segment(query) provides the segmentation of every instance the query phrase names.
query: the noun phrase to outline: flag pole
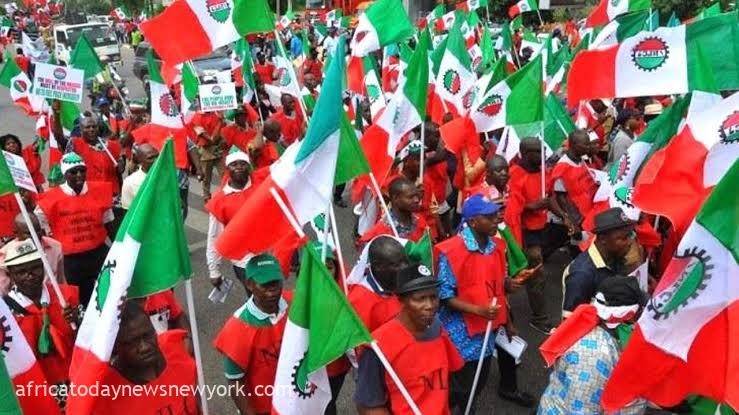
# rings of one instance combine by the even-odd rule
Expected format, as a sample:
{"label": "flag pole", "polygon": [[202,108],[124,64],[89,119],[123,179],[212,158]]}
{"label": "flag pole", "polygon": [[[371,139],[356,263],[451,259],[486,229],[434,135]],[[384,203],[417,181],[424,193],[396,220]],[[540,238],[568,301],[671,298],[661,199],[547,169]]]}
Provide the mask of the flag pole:
{"label": "flag pole", "polygon": [[537,12],[538,18],[540,22],[540,26],[543,26],[543,21],[539,10],[537,7]]}
{"label": "flag pole", "polygon": [[331,204],[329,209],[331,225],[333,238],[337,253],[338,260],[339,264],[340,274],[342,278],[342,287],[345,294],[348,294],[347,278],[347,274],[343,258],[343,254],[341,248],[337,225],[333,204]]}
{"label": "flag pole", "polygon": [[118,162],[117,162],[108,148],[107,144],[103,142],[101,138],[99,137],[98,136],[97,140],[105,150],[106,153],[109,158],[113,163],[116,168],[118,167]]}
{"label": "flag pole", "polygon": [[[295,67],[292,61],[288,56],[286,51],[284,49],[278,30],[275,28],[273,32],[275,36],[275,41],[279,50],[281,54],[288,63],[289,68],[291,72],[291,76],[295,79],[295,83],[298,84],[298,79],[297,75],[295,71]],[[305,119],[306,124],[309,121],[307,109],[303,101],[302,97],[292,97],[297,100]],[[297,92],[300,94],[300,91]]]}
{"label": "flag pole", "polygon": [[[188,278],[185,283],[186,295],[191,333],[196,363],[198,385],[204,388],[205,382],[200,347],[198,327],[195,311],[192,284],[192,279]],[[208,415],[209,411],[208,412],[207,399],[200,397],[200,402],[202,410],[202,415]]]}
{"label": "flag pole", "polygon": [[[484,336],[480,354],[478,360],[470,394],[467,402],[465,410],[464,415],[469,415],[474,398],[476,389],[479,379],[481,373],[482,365],[492,329],[493,320],[488,320],[486,324],[486,328]],[[497,306],[497,297],[494,297],[492,301],[492,306]]]}
{"label": "flag pole", "polygon": [[[68,304],[63,296],[55,276],[49,263],[39,237],[32,223],[28,212],[23,202],[19,192],[16,190],[14,193],[15,199],[20,209],[21,213],[28,228],[32,240],[41,256],[41,260],[48,279],[52,286],[58,298],[62,308],[66,308]],[[76,324],[70,322],[71,328],[76,329]]]}
{"label": "flag pole", "polygon": [[545,177],[546,173],[546,156],[545,154],[546,150],[544,144],[544,126],[542,121],[541,126],[541,138],[540,142],[541,164],[541,195],[542,199],[546,198],[546,181]]}
{"label": "flag pole", "polygon": [[424,172],[425,154],[425,121],[422,120],[421,125],[421,146],[420,159],[420,163],[419,168],[420,166],[419,176],[417,182],[422,185],[423,183]]}
{"label": "flag pole", "polygon": [[386,215],[394,236],[398,238],[400,237],[395,224],[392,218],[388,207],[384,199],[381,191],[373,172],[370,172],[369,175],[372,185],[379,200],[382,208]]}
{"label": "flag pole", "polygon": [[369,344],[378,357],[388,373],[398,388],[414,415],[422,415],[422,413],[412,398],[402,382],[384,354],[375,340],[374,340]]}
{"label": "flag pole", "polygon": [[300,238],[304,238],[305,234],[300,226],[298,221],[289,209],[281,197],[276,190],[272,187],[270,188],[270,192],[273,197],[290,224],[293,228]]}
{"label": "flag pole", "polygon": [[321,256],[321,260],[325,263],[327,255],[328,238],[332,231],[330,228],[330,222],[329,218],[331,205],[333,204],[329,201],[325,214],[323,238],[321,242],[322,246]]}

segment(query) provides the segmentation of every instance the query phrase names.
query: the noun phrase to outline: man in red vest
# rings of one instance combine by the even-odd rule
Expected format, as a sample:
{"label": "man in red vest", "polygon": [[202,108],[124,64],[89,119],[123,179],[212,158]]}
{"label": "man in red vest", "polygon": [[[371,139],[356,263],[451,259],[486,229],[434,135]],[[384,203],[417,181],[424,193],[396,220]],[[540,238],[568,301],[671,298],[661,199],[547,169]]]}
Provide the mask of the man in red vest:
{"label": "man in red vest", "polygon": [[256,54],[257,61],[254,66],[254,70],[259,80],[264,84],[270,84],[272,83],[275,70],[275,66],[271,62],[267,62],[263,53],[260,52]]}
{"label": "man in red vest", "polygon": [[[405,177],[401,176],[396,178],[391,181],[388,187],[388,191],[391,203],[390,214],[390,218],[394,223],[399,237],[411,240],[415,242],[421,238],[428,227],[424,218],[416,213],[421,210],[421,192],[415,184]],[[378,235],[393,235],[392,228],[388,220],[387,216],[383,216],[375,225],[364,233],[358,241],[360,245],[365,243],[371,240]]]}
{"label": "man in red vest", "polygon": [[[380,348],[422,414],[449,414],[450,374],[461,369],[464,363],[436,316],[439,305],[438,281],[426,266],[412,263],[398,273],[396,293],[402,306],[399,314],[372,333]],[[367,350],[360,357],[354,400],[361,413],[386,414],[413,414],[411,407],[402,395],[397,385],[390,377],[374,350]]]}
{"label": "man in red vest", "polygon": [[195,415],[200,413],[197,398],[194,392],[197,383],[196,364],[193,358],[187,351],[185,343],[188,333],[184,330],[172,330],[157,334],[147,314],[137,301],[127,301],[121,311],[120,325],[109,364],[102,376],[101,385],[110,389],[131,390],[136,386],[143,385],[150,393],[124,393],[114,398],[97,397],[91,415],[155,414]]}
{"label": "man in red vest", "polygon": [[[255,188],[250,178],[251,164],[248,154],[233,146],[226,158],[226,167],[228,171],[229,180],[222,188],[215,193],[205,206],[209,214],[209,223],[207,236],[206,257],[210,280],[214,287],[220,287],[223,281],[223,277],[220,268],[222,257],[215,249],[215,242],[226,226],[250,196]],[[247,260],[243,259],[238,261],[232,261],[233,268],[236,278],[246,287],[244,266]]]}
{"label": "man in red vest", "polygon": [[[472,384],[479,357],[483,352],[483,341],[488,321],[492,321],[492,330],[505,326],[507,334],[512,337],[517,331],[508,315],[509,309],[506,294],[506,248],[504,240],[494,236],[502,219],[501,210],[502,206],[482,194],[474,194],[464,202],[462,213],[465,225],[459,234],[435,246],[442,304],[439,317],[465,362],[464,368],[452,376],[450,405],[458,411],[463,412],[472,389]],[[501,380],[498,395],[528,408],[536,402],[533,397],[518,389],[515,358],[496,345]],[[484,388],[488,376],[494,341],[490,341],[486,346],[480,380],[474,392],[476,399]],[[518,277],[527,279],[531,271],[523,270]]]}
{"label": "man in red vest", "polygon": [[233,146],[248,154],[250,150],[259,139],[261,133],[260,129],[252,129],[247,124],[247,116],[243,106],[239,106],[234,111],[234,123],[224,126],[221,130],[221,136],[223,137],[225,147],[229,149]]}
{"label": "man in red vest", "polygon": [[400,304],[393,294],[396,287],[396,276],[398,271],[407,265],[409,261],[403,246],[391,236],[381,235],[371,241],[360,258],[360,265],[366,258],[366,266],[361,281],[349,287],[348,299],[354,308],[358,315],[369,331],[373,331],[394,317],[400,311]]}
{"label": "man in red vest", "polygon": [[281,96],[281,102],[282,108],[271,117],[281,125],[281,129],[284,141],[282,145],[286,147],[298,140],[302,138],[304,131],[304,121],[302,116],[296,109],[296,101],[294,97],[288,94],[283,93]]}
{"label": "man in red vest", "polygon": [[64,270],[69,284],[79,287],[81,305],[86,306],[89,301],[94,285],[108,250],[105,243],[106,237],[114,238],[112,203],[112,193],[110,183],[90,182],[86,180],[87,169],[84,160],[75,153],[66,153],[61,160],[61,169],[66,182],[42,194],[35,212],[41,222],[48,223],[54,238],[61,242],[64,256]]}
{"label": "man in red vest", "polygon": [[82,137],[73,137],[68,143],[66,149],[67,153],[74,152],[78,154],[84,161],[87,168],[87,179],[92,182],[101,182],[110,183],[115,194],[120,193],[120,176],[124,167],[123,163],[119,163],[121,152],[121,145],[116,141],[101,138],[98,121],[94,116],[86,116],[81,119],[80,125],[82,134]]}
{"label": "man in red vest", "polygon": [[[79,325],[78,313],[79,303],[76,287],[60,284],[60,288],[67,304],[63,309],[59,300],[49,284],[43,283],[45,275],[40,252],[29,238],[21,241],[13,240],[5,248],[6,256],[1,265],[6,268],[12,284],[10,292],[3,298],[14,315],[44,374],[46,381],[51,385],[62,385],[69,381],[68,374],[76,332],[70,324]],[[63,409],[66,396],[60,394],[56,396]]]}
{"label": "man in red vest", "polygon": [[[514,235],[523,248],[530,267],[535,267],[543,263],[543,250],[544,232],[548,219],[549,197],[542,196],[541,165],[542,147],[539,138],[522,138],[519,146],[520,160],[510,166],[510,196],[506,208],[506,222],[514,231]],[[531,327],[545,334],[549,334],[552,328],[548,320],[547,305],[544,289],[546,280],[543,271],[539,270],[527,281],[526,288],[532,314],[530,323]],[[508,217],[514,219],[509,223]]]}
{"label": "man in red vest", "polygon": [[582,222],[593,207],[593,198],[597,190],[597,185],[592,175],[582,157],[589,152],[590,138],[585,130],[576,130],[568,136],[568,151],[559,159],[552,172],[553,188],[554,192],[550,199],[550,210],[561,219],[569,235],[581,240]]}
{"label": "man in red vest", "polygon": [[214,341],[215,348],[224,355],[224,368],[225,376],[233,387],[231,396],[241,414],[270,414],[273,398],[265,393],[265,387],[274,385],[282,338],[287,319],[288,301],[291,297],[287,292],[283,293],[282,284],[284,277],[278,260],[270,254],[261,254],[250,259],[246,266],[247,286],[252,294],[248,301],[231,316]]}

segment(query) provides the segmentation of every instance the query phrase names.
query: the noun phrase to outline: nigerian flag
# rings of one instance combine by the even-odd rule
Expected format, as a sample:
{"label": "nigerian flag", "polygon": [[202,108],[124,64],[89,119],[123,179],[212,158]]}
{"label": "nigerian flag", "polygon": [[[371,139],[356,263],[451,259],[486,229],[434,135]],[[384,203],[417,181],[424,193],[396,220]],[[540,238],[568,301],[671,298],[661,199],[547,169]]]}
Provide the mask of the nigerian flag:
{"label": "nigerian flag", "polygon": [[104,66],[101,62],[95,50],[86,35],[83,33],[79,38],[70,57],[70,66],[84,71],[84,79],[87,80],[93,78],[104,70]]}
{"label": "nigerian flag", "polygon": [[14,180],[4,157],[0,157],[0,196],[8,194],[17,192],[17,188],[15,184]]}
{"label": "nigerian flag", "polygon": [[[290,307],[281,347],[274,387],[282,391],[273,398],[273,413],[284,414],[322,414],[331,399],[331,391],[325,366],[340,357],[347,351],[359,345],[372,342],[372,338],[327,269],[314,248],[305,249],[292,303]],[[283,386],[291,385],[290,389]]]}
{"label": "nigerian flag", "polygon": [[[159,156],[148,172],[120,227],[103,265],[76,340],[70,368],[70,379],[73,384],[90,386],[99,382],[103,367],[108,367],[120,322],[121,302],[128,298],[140,298],[172,288],[179,282],[190,277],[192,272],[182,216],[172,140],[167,140]],[[89,395],[70,396],[67,407],[68,413],[89,413],[94,404],[94,397]]]}

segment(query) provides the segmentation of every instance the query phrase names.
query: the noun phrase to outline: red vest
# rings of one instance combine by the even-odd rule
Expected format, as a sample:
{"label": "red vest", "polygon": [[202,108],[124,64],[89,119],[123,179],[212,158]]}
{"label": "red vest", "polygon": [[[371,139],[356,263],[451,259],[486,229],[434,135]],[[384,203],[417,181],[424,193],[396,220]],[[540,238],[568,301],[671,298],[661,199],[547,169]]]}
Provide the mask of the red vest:
{"label": "red vest", "polygon": [[[259,327],[251,325],[235,316],[231,316],[219,333],[214,341],[214,347],[220,352],[237,364],[245,372],[245,381],[251,407],[258,413],[270,413],[272,404],[272,397],[263,393],[257,394],[256,387],[260,385],[261,390],[267,385],[274,385],[282,339],[288,317],[286,314],[277,324]],[[292,296],[283,290],[283,297],[289,302]]]}
{"label": "red vest", "polygon": [[302,120],[297,110],[295,112],[292,118],[290,118],[281,110],[271,117],[281,125],[281,131],[286,143],[288,145],[301,138],[303,133]]}
{"label": "red vest", "polygon": [[279,159],[280,155],[275,143],[270,141],[266,141],[259,156],[256,157],[255,165],[257,169],[269,166]]}
{"label": "red vest", "polygon": [[[51,384],[68,381],[69,377],[68,373],[75,339],[75,333],[64,317],[62,308],[55,293],[50,286],[47,286],[49,292],[50,302],[45,311],[33,304],[25,308],[27,315],[14,314],[20,328],[33,351],[47,381]],[[44,311],[48,315],[50,322],[49,330],[52,342],[52,350],[46,355],[40,355],[37,347],[43,323]],[[79,305],[78,291],[77,287],[61,284],[59,286],[66,301],[73,308]]]}
{"label": "red vest", "polygon": [[568,197],[579,211],[583,218],[588,214],[593,204],[593,199],[598,187],[585,163],[582,163],[578,166],[574,166],[564,161],[560,160],[555,166],[552,172],[552,179],[556,181],[557,179],[561,178],[567,191]]}
{"label": "red vest", "polygon": [[[194,360],[185,349],[183,339],[188,333],[183,330],[171,330],[158,335],[158,343],[166,361],[166,367],[158,378],[142,386],[153,392],[136,396],[132,393],[120,396],[115,400],[111,398],[102,398],[96,399],[92,415],[126,415],[130,414],[143,415],[199,415],[199,410],[195,395],[190,393],[189,387],[193,391],[197,384],[196,365]],[[101,383],[115,387],[131,388],[135,385],[125,378],[115,368],[109,367]],[[177,389],[178,393],[170,392]]]}
{"label": "red vest", "polygon": [[[464,364],[463,360],[443,329],[440,336],[435,339],[427,341],[418,341],[413,336],[397,319],[393,319],[372,333],[379,346],[396,372],[415,403],[423,414],[450,414],[448,404],[449,396],[449,373],[461,369]],[[411,410],[395,383],[386,372],[385,381],[388,392],[391,412],[395,414],[412,414]]]}
{"label": "red vest", "polygon": [[[105,182],[113,184],[113,191],[117,193],[121,190],[115,165],[105,151],[98,151],[94,149],[80,137],[72,138],[74,150],[84,161],[87,168],[87,181],[98,182]],[[121,153],[121,149],[120,145],[117,141],[107,140],[107,146],[114,159],[118,160]]]}
{"label": "red vest", "polygon": [[224,139],[227,149],[230,149],[233,144],[242,151],[248,154],[249,153],[248,148],[249,143],[256,137],[256,132],[248,128],[243,129],[235,124],[231,125],[227,125],[221,129],[221,134]]}
{"label": "red vest", "polygon": [[399,312],[401,308],[401,304],[396,297],[392,295],[387,297],[382,296],[361,285],[350,285],[349,290],[348,299],[362,321],[370,332],[375,330],[395,317]]}
{"label": "red vest", "polygon": [[[457,283],[457,296],[464,301],[481,306],[488,306],[492,303],[493,297],[497,298],[497,303],[501,308],[497,318],[493,323],[493,329],[507,323],[507,312],[505,290],[504,286],[506,275],[506,246],[504,240],[494,237],[495,248],[491,254],[484,255],[476,251],[472,252],[467,249],[462,236],[458,234],[434,247],[439,253],[443,253],[449,262]],[[479,316],[467,313],[463,315],[469,336],[485,333],[487,320]]]}
{"label": "red vest", "polygon": [[8,194],[0,196],[0,238],[5,237],[14,237],[14,222],[15,218],[20,211],[20,209],[16,201],[14,194]]}
{"label": "red vest", "polygon": [[226,195],[220,188],[212,197],[205,206],[206,210],[214,216],[218,221],[224,225],[228,224],[238,211],[248,199],[255,189],[255,184],[250,184],[249,187],[241,191],[234,192]]}
{"label": "red vest", "polygon": [[[541,187],[541,172],[529,172],[525,170],[517,164],[512,164],[509,169],[510,177],[509,186],[511,195],[517,198],[520,198],[516,207],[520,208],[520,220],[524,229],[529,230],[540,230],[544,228],[547,222],[547,209],[539,209],[535,211],[524,211],[523,206],[529,203],[536,202],[542,198]],[[510,209],[507,205],[506,210]]]}
{"label": "red vest", "polygon": [[[376,237],[382,235],[393,235],[392,228],[388,225],[385,224],[383,220],[380,220],[371,228],[362,235],[359,240],[360,243],[365,243],[370,241]],[[400,237],[416,242],[422,238],[428,226],[426,220],[422,217],[418,215],[415,215],[416,223],[415,229],[409,235],[400,235]]]}
{"label": "red vest", "polygon": [[109,184],[88,182],[88,191],[83,195],[70,196],[64,193],[60,187],[55,187],[44,193],[38,203],[47,217],[55,239],[61,241],[64,255],[74,254],[91,250],[103,244],[107,235],[103,222],[103,213],[112,207],[112,196]]}

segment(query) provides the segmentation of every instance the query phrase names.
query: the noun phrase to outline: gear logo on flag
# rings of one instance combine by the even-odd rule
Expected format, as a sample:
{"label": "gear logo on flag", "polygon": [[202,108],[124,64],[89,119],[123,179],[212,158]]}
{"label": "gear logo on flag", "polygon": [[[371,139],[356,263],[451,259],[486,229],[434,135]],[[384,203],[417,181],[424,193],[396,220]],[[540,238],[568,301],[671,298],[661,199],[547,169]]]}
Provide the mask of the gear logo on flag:
{"label": "gear logo on flag", "polygon": [[13,83],[13,88],[17,91],[23,93],[27,91],[28,86],[26,82],[22,80],[15,80]]}
{"label": "gear logo on flag", "polygon": [[463,96],[462,101],[463,106],[466,110],[470,109],[475,100],[477,95],[478,89],[475,85]]}
{"label": "gear logo on flag", "polygon": [[617,8],[621,1],[622,0],[611,0],[610,3],[613,8]]}
{"label": "gear logo on flag", "polygon": [[618,163],[613,166],[612,167],[608,175],[610,184],[614,185],[623,179],[630,170],[631,160],[628,153],[624,153],[622,157],[619,159]]}
{"label": "gear logo on flag", "polygon": [[219,23],[225,23],[229,19],[231,12],[231,5],[228,0],[206,0],[206,10],[215,21]]}
{"label": "gear logo on flag", "polygon": [[54,77],[59,80],[62,80],[66,78],[67,74],[66,70],[60,67],[54,69],[53,74]]}
{"label": "gear logo on flag", "polygon": [[641,212],[638,208],[634,206],[632,202],[633,188],[629,187],[620,187],[615,190],[611,199],[612,205],[614,202],[623,210],[624,220],[638,220]]}
{"label": "gear logo on flag", "polygon": [[710,257],[704,249],[695,246],[685,250],[683,254],[674,257],[665,271],[661,282],[669,285],[654,295],[647,305],[647,311],[653,314],[654,320],[667,319],[671,313],[676,313],[682,307],[699,296],[700,292],[707,287],[707,282],[711,277],[710,272],[713,268]]}
{"label": "gear logo on flag", "polygon": [[364,30],[363,31],[357,32],[354,36],[354,40],[357,44],[358,43],[362,42],[364,38],[368,35],[368,31]]}
{"label": "gear logo on flag", "polygon": [[631,52],[632,60],[638,69],[649,72],[654,71],[661,67],[667,60],[669,56],[669,48],[666,42],[658,37],[648,37],[645,38],[635,45]]}
{"label": "gear logo on flag", "polygon": [[287,68],[282,67],[277,69],[277,76],[278,82],[281,87],[284,87],[288,86],[291,82],[291,78]]}
{"label": "gear logo on flag", "polygon": [[170,94],[165,94],[160,97],[159,101],[159,105],[161,112],[165,115],[169,117],[173,117],[177,115],[177,111],[176,104],[174,100]]}
{"label": "gear logo on flag", "polygon": [[479,107],[477,111],[489,117],[494,117],[498,115],[502,108],[503,102],[503,98],[499,95],[495,94],[490,96],[483,101]]}
{"label": "gear logo on flag", "polygon": [[723,121],[719,130],[719,134],[721,138],[721,143],[727,144],[731,144],[736,143],[739,139],[739,111],[735,111],[731,114]]}
{"label": "gear logo on flag", "polygon": [[8,353],[10,349],[10,344],[13,340],[12,336],[9,335],[10,331],[10,326],[5,315],[0,318],[0,350],[5,353]]}
{"label": "gear logo on flag", "polygon": [[454,69],[449,69],[444,73],[443,80],[443,85],[446,90],[450,93],[454,95],[460,92],[461,86],[461,82],[460,75]]}
{"label": "gear logo on flag", "polygon": [[292,375],[292,379],[293,391],[302,399],[307,399],[313,396],[317,390],[317,386],[308,380],[308,374],[306,373],[305,360],[307,356],[307,350],[301,359],[294,367]]}
{"label": "gear logo on flag", "polygon": [[106,261],[101,270],[98,279],[95,289],[95,307],[98,312],[102,312],[102,310],[110,288],[110,281],[111,275],[118,263],[114,260],[110,261]]}
{"label": "gear logo on flag", "polygon": [[378,87],[375,85],[367,85],[366,87],[370,104],[372,104],[376,102],[380,95],[380,91]]}

